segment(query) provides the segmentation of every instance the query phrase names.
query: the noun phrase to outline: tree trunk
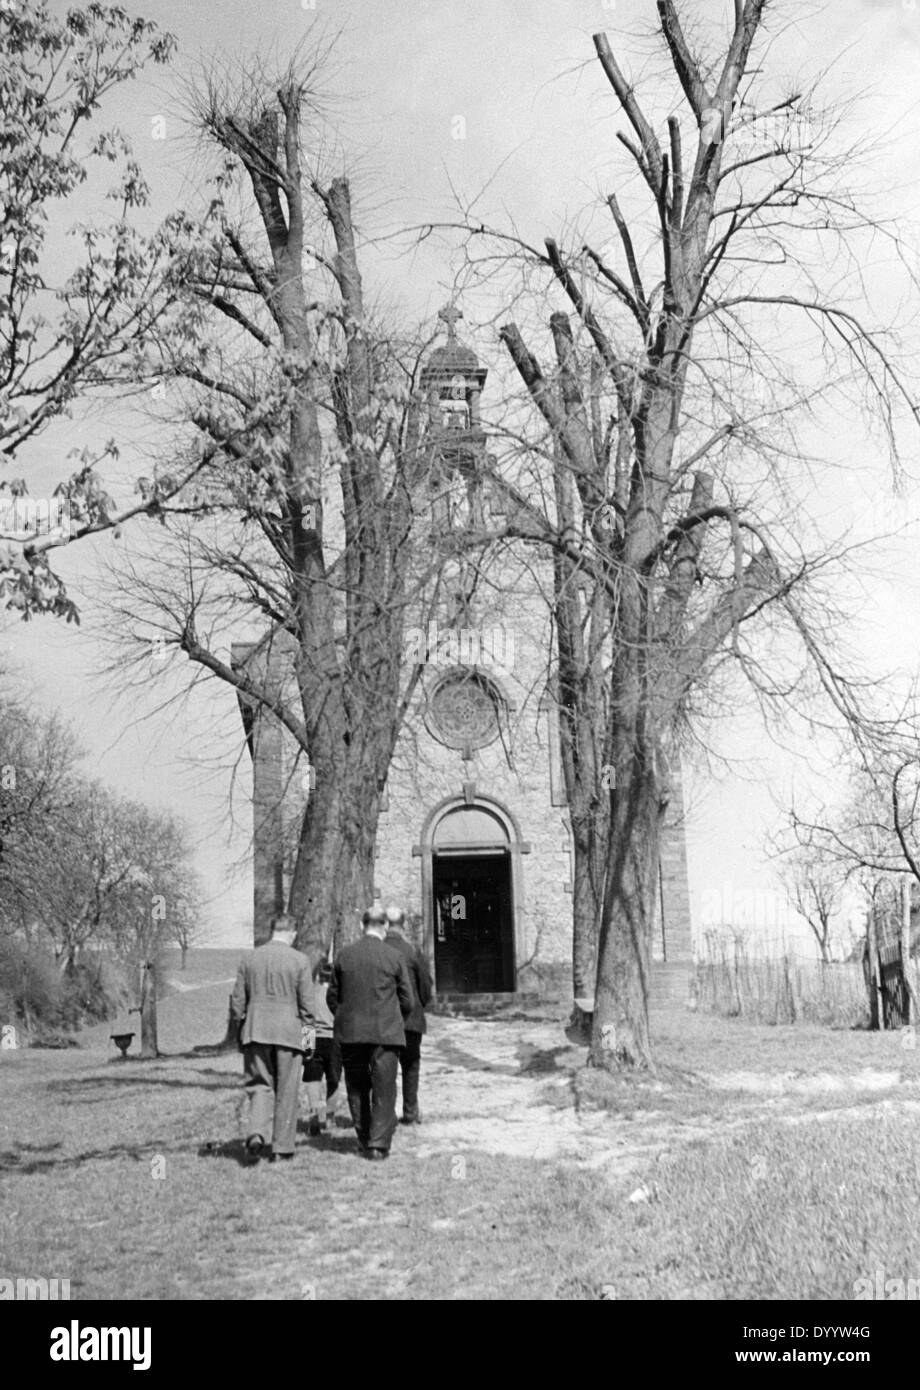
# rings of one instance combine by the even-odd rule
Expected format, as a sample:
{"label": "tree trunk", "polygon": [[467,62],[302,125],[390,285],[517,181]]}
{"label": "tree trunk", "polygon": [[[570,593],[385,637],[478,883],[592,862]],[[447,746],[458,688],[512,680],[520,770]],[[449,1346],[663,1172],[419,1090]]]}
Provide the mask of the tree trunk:
{"label": "tree trunk", "polygon": [[573,811],[572,818],[573,846],[573,1009],[566,1032],[567,1037],[578,1044],[590,1046],[593,1023],[597,974],[597,945],[603,906],[603,864],[606,845],[602,838],[597,816],[593,822],[577,821]]}
{"label": "tree trunk", "polygon": [[867,917],[866,966],[866,978],[870,1007],[870,1028],[885,1031],[884,1006],[879,945],[877,907],[873,901]]}
{"label": "tree trunk", "polygon": [[648,1015],[650,948],[655,919],[660,827],[663,811],[653,760],[630,753],[628,741],[622,738],[624,757],[617,762],[617,789],[612,795],[609,867],[600,935],[597,984],[589,1064],[613,1071],[625,1067],[651,1067]]}
{"label": "tree trunk", "polygon": [[154,1058],[159,1056],[157,1036],[157,1005],[155,967],[153,962],[145,961],[142,967],[140,1011],[141,1043],[140,1057],[145,1058]]}
{"label": "tree trunk", "polygon": [[603,910],[604,882],[603,862],[606,845],[597,825],[590,822],[578,824],[573,813],[573,991],[575,999],[593,999],[596,982],[598,933]]}
{"label": "tree trunk", "polygon": [[786,993],[787,997],[790,1023],[795,1023],[800,1015],[800,1008],[797,996],[795,970],[794,962],[787,951],[783,956]]}
{"label": "tree trunk", "polygon": [[298,923],[297,948],[307,954],[313,965],[327,952],[331,937],[337,950],[360,933],[360,915],[373,899],[375,849],[380,800],[375,772],[363,780],[368,794],[362,795],[359,778],[343,786],[344,774],[336,773],[336,792],[321,798],[311,796],[303,819],[287,909]]}
{"label": "tree trunk", "polygon": [[900,955],[901,968],[904,996],[904,1011],[903,1024],[909,1027],[916,1022],[916,1013],[910,956],[911,913],[910,886],[911,880],[906,875],[902,880]]}

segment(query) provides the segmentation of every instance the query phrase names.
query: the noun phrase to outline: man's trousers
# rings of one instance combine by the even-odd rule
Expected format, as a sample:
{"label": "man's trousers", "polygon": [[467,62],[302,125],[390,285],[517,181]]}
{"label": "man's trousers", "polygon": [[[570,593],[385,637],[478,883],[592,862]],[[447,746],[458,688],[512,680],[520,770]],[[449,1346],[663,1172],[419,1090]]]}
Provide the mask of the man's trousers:
{"label": "man's trousers", "polygon": [[399,1057],[402,1079],[402,1104],[403,1120],[410,1123],[419,1119],[418,1097],[420,1073],[420,1057],[422,1038],[421,1032],[405,1029],[406,1045],[400,1050]]}
{"label": "man's trousers", "polygon": [[396,1125],[396,1098],[400,1048],[393,1046],[358,1043],[342,1045],[342,1051],[347,1095],[352,1119],[359,1142],[364,1147],[388,1152]]}
{"label": "man's trousers", "polygon": [[290,1154],[294,1152],[303,1056],[302,1052],[274,1045],[253,1042],[244,1046],[244,1068],[249,1105],[248,1136],[259,1135],[266,1144],[270,1142],[274,1154]]}

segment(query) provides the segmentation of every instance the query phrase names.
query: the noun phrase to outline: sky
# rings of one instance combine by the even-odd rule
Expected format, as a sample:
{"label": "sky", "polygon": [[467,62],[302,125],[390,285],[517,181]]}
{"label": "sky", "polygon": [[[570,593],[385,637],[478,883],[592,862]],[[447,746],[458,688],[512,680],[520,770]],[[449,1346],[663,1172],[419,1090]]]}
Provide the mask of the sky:
{"label": "sky", "polygon": [[[210,63],[231,65],[258,50],[270,58],[336,37],[328,70],[325,130],[314,152],[328,173],[348,167],[360,219],[370,237],[363,262],[369,291],[415,320],[430,322],[451,291],[457,263],[444,241],[430,240],[408,254],[405,227],[454,215],[457,197],[485,217],[512,221],[526,237],[541,239],[563,227],[598,191],[609,187],[627,158],[613,136],[623,122],[594,57],[591,34],[603,28],[639,78],[648,62],[645,38],[656,14],[652,0],[381,0],[268,0],[151,0],[127,6],[175,34],[180,44],[173,70],[153,69],[112,100],[103,118],[129,135],[152,190],[155,214],[199,198],[202,166],[185,114],[182,85]],[[251,930],[249,768],[240,754],[239,722],[233,693],[218,683],[198,686],[180,702],[184,673],[151,670],[149,682],[126,693],[105,667],[111,656],[95,632],[103,611],[88,595],[99,582],[95,564],[118,542],[109,535],[61,554],[60,569],[83,598],[85,621],[80,629],[46,620],[0,624],[1,653],[39,704],[70,719],[89,770],[123,794],[174,810],[189,823],[205,888],[203,939],[214,944],[245,946]],[[716,739],[729,764],[712,775],[688,771],[690,872],[696,929],[717,915],[745,915],[764,938],[801,939],[762,847],[792,786],[821,784],[822,769],[800,749],[779,750],[767,741],[752,711],[722,722]],[[784,72],[808,74],[829,63],[828,92],[865,94],[861,117],[885,139],[876,174],[905,220],[918,218],[920,5],[913,0],[839,0],[826,4],[774,4],[775,60]],[[904,525],[904,534],[867,552],[854,641],[875,669],[913,671],[920,665],[920,595],[915,560],[920,502],[918,449],[906,457],[903,494],[893,499],[882,452],[848,420],[820,442],[828,457],[846,465],[815,494],[816,513],[867,536]],[[65,451],[130,428],[124,413],[96,410],[46,434],[21,467],[33,491],[64,472]],[[699,23],[714,22],[732,10],[727,0],[704,0],[690,7]],[[483,329],[473,342],[485,364],[499,353],[493,330]],[[127,468],[134,462],[131,439],[124,437]]]}

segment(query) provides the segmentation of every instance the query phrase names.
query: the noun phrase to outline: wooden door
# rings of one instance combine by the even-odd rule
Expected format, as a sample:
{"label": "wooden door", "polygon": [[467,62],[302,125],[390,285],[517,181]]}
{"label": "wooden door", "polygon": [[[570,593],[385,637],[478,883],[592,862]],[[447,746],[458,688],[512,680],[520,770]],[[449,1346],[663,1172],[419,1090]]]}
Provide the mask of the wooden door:
{"label": "wooden door", "polygon": [[504,854],[434,855],[433,866],[436,989],[440,993],[490,993],[511,991],[514,987],[514,971],[510,855]]}

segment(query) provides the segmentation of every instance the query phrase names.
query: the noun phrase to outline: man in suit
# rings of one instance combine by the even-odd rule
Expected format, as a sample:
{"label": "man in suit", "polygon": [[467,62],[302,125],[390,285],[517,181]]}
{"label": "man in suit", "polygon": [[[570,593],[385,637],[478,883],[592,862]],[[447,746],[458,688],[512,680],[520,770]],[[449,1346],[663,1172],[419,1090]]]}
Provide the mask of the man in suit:
{"label": "man in suit", "polygon": [[402,1124],[421,1124],[418,1096],[420,1073],[420,1057],[422,1037],[426,1030],[425,1009],[430,1001],[432,990],[432,981],[427,962],[422,954],[403,935],[405,916],[398,906],[390,906],[386,913],[388,926],[386,942],[398,950],[406,961],[414,993],[414,1008],[404,1021],[406,1044],[400,1053],[399,1060],[402,1077]]}
{"label": "man in suit", "polygon": [[241,962],[231,1000],[231,1018],[242,1025],[240,1039],[243,1050],[249,1113],[247,1152],[252,1161],[257,1162],[271,1139],[271,1160],[294,1158],[294,1151],[303,1053],[314,1048],[313,989],[309,960],[293,947],[296,931],[294,920],[284,914],[273,921],[271,939],[253,950]]}
{"label": "man in suit", "polygon": [[399,1052],[406,1042],[403,1018],[411,1013],[413,1006],[412,987],[404,957],[386,942],[386,917],[381,908],[370,908],[363,915],[364,935],[360,940],[345,947],[336,958],[326,1000],[334,1018],[334,1036],[341,1045],[348,1101],[360,1151],[370,1159],[386,1159],[396,1125],[396,1088]]}

